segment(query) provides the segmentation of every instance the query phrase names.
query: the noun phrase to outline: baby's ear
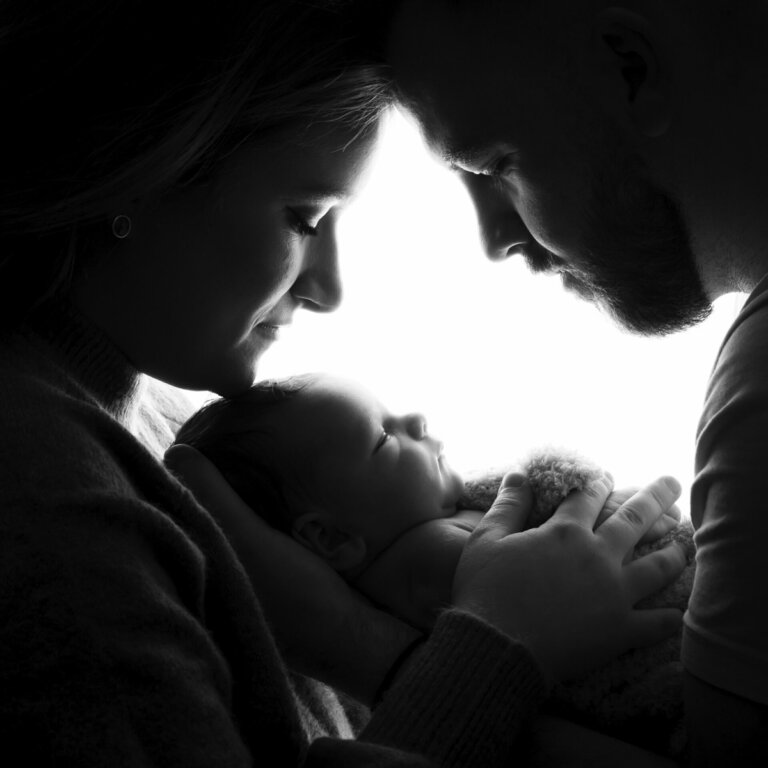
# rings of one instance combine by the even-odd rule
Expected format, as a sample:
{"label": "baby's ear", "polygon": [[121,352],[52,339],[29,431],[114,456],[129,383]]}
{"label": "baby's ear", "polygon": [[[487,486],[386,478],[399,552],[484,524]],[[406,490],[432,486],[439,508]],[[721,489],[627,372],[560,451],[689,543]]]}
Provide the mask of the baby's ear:
{"label": "baby's ear", "polygon": [[292,537],[326,561],[332,567],[340,573],[356,567],[364,561],[367,549],[366,544],[362,536],[350,532],[341,527],[327,515],[319,512],[310,512],[302,515],[295,520],[292,526]]}

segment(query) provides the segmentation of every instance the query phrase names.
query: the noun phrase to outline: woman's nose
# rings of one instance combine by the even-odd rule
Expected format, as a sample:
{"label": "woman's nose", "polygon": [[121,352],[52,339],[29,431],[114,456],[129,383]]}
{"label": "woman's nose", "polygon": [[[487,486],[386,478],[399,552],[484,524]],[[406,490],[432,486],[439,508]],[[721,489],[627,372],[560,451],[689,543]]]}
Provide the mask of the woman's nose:
{"label": "woman's nose", "polygon": [[419,413],[413,413],[405,415],[404,419],[405,429],[409,436],[416,440],[421,440],[425,439],[428,433],[427,430],[427,423],[425,417]]}
{"label": "woman's nose", "polygon": [[489,259],[493,261],[503,260],[526,248],[532,241],[531,235],[516,211],[507,194],[502,190],[497,188],[494,181],[486,177],[467,173],[462,176],[475,208],[484,251]]}
{"label": "woman's nose", "polygon": [[292,295],[307,309],[318,312],[331,312],[338,308],[342,299],[342,287],[338,256],[338,248],[334,232],[329,232],[314,242],[308,247],[302,272],[298,276],[291,290]]}

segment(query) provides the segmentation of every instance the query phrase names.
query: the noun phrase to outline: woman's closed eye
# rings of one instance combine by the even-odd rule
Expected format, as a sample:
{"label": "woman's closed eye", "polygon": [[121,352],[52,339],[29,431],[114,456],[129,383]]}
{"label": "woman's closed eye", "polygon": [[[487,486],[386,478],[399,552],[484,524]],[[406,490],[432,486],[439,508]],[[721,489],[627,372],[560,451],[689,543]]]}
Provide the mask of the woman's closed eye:
{"label": "woman's closed eye", "polygon": [[310,224],[306,217],[297,210],[290,207],[286,209],[288,216],[288,224],[296,233],[302,237],[314,237],[318,235],[318,227]]}

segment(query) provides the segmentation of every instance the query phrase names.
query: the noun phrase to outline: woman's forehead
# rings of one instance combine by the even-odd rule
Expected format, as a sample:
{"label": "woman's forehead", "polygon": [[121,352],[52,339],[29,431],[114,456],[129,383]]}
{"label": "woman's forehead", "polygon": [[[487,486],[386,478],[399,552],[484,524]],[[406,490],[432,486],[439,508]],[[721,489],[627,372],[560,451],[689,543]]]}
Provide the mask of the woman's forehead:
{"label": "woman's forehead", "polygon": [[274,195],[332,205],[342,203],[356,193],[376,148],[378,134],[372,132],[359,137],[347,129],[318,129],[318,136],[312,142],[300,141],[297,131],[280,132],[268,140],[244,145],[229,156],[219,170],[218,181],[234,185],[250,185],[257,181],[262,182]]}

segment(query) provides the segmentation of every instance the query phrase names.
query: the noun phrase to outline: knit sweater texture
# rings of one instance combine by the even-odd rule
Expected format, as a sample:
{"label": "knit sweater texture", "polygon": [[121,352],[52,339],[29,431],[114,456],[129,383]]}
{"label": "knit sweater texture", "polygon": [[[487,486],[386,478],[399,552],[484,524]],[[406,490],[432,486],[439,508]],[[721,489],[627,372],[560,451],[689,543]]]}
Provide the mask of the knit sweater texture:
{"label": "knit sweater texture", "polygon": [[327,686],[292,675],[283,663],[246,573],[215,521],[162,465],[162,456],[191,407],[180,392],[138,373],[104,334],[64,300],[41,309],[24,326],[0,338],[0,740],[5,755],[20,754],[19,765],[92,766],[328,766],[511,766],[517,732],[544,695],[541,677],[526,650],[474,617],[455,610],[444,613],[419,659],[386,695],[356,739],[339,698]]}

